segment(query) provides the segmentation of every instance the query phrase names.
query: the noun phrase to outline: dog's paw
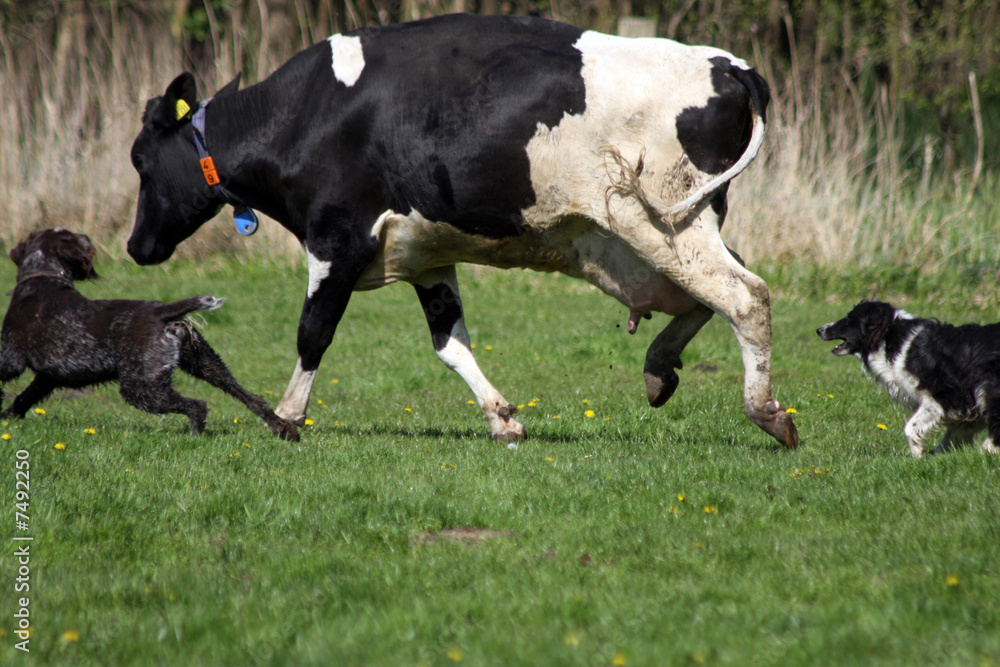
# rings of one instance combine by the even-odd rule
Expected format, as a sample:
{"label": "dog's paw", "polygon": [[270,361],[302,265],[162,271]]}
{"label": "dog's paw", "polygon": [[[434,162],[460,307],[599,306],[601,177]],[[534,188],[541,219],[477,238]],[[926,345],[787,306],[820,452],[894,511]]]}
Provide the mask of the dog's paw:
{"label": "dog's paw", "polygon": [[204,311],[212,311],[221,307],[226,300],[225,296],[221,298],[209,295],[206,295],[198,297],[199,306],[199,310]]}

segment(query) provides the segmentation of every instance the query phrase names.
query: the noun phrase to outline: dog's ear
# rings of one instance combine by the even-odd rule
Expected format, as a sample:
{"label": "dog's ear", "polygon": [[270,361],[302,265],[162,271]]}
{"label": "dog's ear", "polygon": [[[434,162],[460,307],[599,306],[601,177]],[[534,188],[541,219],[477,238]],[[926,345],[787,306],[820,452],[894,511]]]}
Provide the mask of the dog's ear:
{"label": "dog's ear", "polygon": [[26,257],[32,252],[38,249],[38,239],[43,232],[37,231],[31,234],[9,252],[10,259],[19,267]]}
{"label": "dog's ear", "polygon": [[9,256],[16,266],[20,267],[21,264],[27,254],[26,241],[19,244],[9,252]]}
{"label": "dog's ear", "polygon": [[895,318],[896,310],[886,304],[877,304],[879,307],[871,309],[866,318],[864,327],[865,333],[865,341],[866,349],[871,350],[875,349],[878,345],[886,336]]}

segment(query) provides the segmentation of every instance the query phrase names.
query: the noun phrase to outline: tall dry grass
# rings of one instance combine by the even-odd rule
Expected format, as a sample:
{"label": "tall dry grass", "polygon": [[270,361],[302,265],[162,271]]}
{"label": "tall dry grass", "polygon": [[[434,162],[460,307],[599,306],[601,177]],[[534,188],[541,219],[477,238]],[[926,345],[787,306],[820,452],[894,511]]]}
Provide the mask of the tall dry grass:
{"label": "tall dry grass", "polygon": [[[919,262],[932,269],[954,262],[1000,267],[1000,219],[992,205],[1000,191],[996,177],[984,176],[973,193],[970,172],[945,181],[932,177],[935,146],[903,146],[900,116],[882,94],[866,100],[857,92],[835,105],[825,103],[818,80],[807,89],[795,82],[781,81],[785,93],[776,96],[769,110],[768,139],[760,158],[733,184],[730,216],[723,235],[750,262],[790,259],[834,266]],[[121,257],[134,219],[138,180],[128,156],[147,98],[160,94],[171,79],[186,68],[185,58],[168,34],[155,34],[144,21],[112,18],[92,40],[87,59],[39,51],[35,59],[13,59],[9,37],[3,44],[6,54],[0,76],[0,243],[8,246],[29,231],[44,226],[61,225],[86,232],[111,255]],[[266,220],[257,236],[246,241],[232,232],[227,211],[181,247],[187,253],[226,250],[297,257],[296,243],[278,224]],[[245,49],[267,48],[258,40],[224,38],[243,34],[236,15],[231,26],[212,26],[210,66],[196,73],[205,96],[229,80],[246,59]],[[902,167],[904,154],[926,148],[923,173],[911,173]],[[248,77],[264,76],[275,64],[265,51],[253,61],[265,63]],[[774,83],[779,75],[763,71]]]}
{"label": "tall dry grass", "polygon": [[[212,40],[212,66],[203,71],[193,67],[168,33],[150,30],[144,20],[115,17],[90,22],[103,29],[87,36],[87,58],[75,56],[72,49],[37,49],[33,55],[14,39],[7,38],[0,43],[5,49],[0,74],[0,183],[0,245],[9,247],[32,229],[61,225],[87,234],[103,249],[116,258],[125,256],[125,244],[134,221],[139,179],[130,162],[130,147],[141,126],[141,117],[148,99],[161,94],[172,79],[183,71],[195,69],[201,95],[206,98],[236,75],[246,41],[219,38]],[[191,253],[240,248],[263,254],[289,254],[298,244],[277,223],[266,224],[254,239],[246,240],[232,232],[231,213],[224,213],[183,246],[182,252]],[[257,60],[268,61],[266,51]]]}

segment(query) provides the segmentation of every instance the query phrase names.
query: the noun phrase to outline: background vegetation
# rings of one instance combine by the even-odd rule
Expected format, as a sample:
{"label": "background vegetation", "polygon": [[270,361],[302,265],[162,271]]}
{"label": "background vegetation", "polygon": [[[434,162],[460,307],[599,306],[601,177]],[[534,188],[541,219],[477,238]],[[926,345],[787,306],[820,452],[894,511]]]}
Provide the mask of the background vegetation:
{"label": "background vegetation", "polygon": [[[766,75],[775,92],[765,155],[735,185],[728,239],[751,261],[778,261],[790,255],[833,266],[921,263],[929,270],[959,265],[991,280],[1000,261],[1000,225],[994,204],[1000,194],[1000,144],[987,139],[1000,133],[1000,0],[856,0],[834,3],[817,0],[682,0],[675,2],[640,0],[35,0],[0,0],[0,112],[0,243],[7,243],[38,226],[60,224],[87,231],[119,257],[132,220],[138,183],[126,157],[147,98],[157,95],[182,69],[196,72],[205,97],[240,70],[246,83],[262,79],[293,52],[336,31],[454,11],[532,13],[614,32],[622,16],[644,16],[657,35],[720,46],[746,58]],[[244,244],[219,223],[186,245],[189,253]],[[256,253],[287,252],[289,235],[266,224],[265,241],[248,246]]]}

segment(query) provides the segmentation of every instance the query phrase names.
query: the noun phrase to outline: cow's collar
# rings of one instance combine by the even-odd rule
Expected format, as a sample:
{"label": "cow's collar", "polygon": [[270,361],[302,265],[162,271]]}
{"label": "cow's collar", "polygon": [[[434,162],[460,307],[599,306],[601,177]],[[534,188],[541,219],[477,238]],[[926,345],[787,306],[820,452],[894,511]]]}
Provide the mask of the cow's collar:
{"label": "cow's collar", "polygon": [[257,214],[241,200],[222,185],[218,172],[208,149],[205,133],[205,110],[212,97],[199,103],[191,119],[201,168],[206,181],[213,193],[234,207],[234,221],[237,232],[245,236],[253,235],[258,226]]}

